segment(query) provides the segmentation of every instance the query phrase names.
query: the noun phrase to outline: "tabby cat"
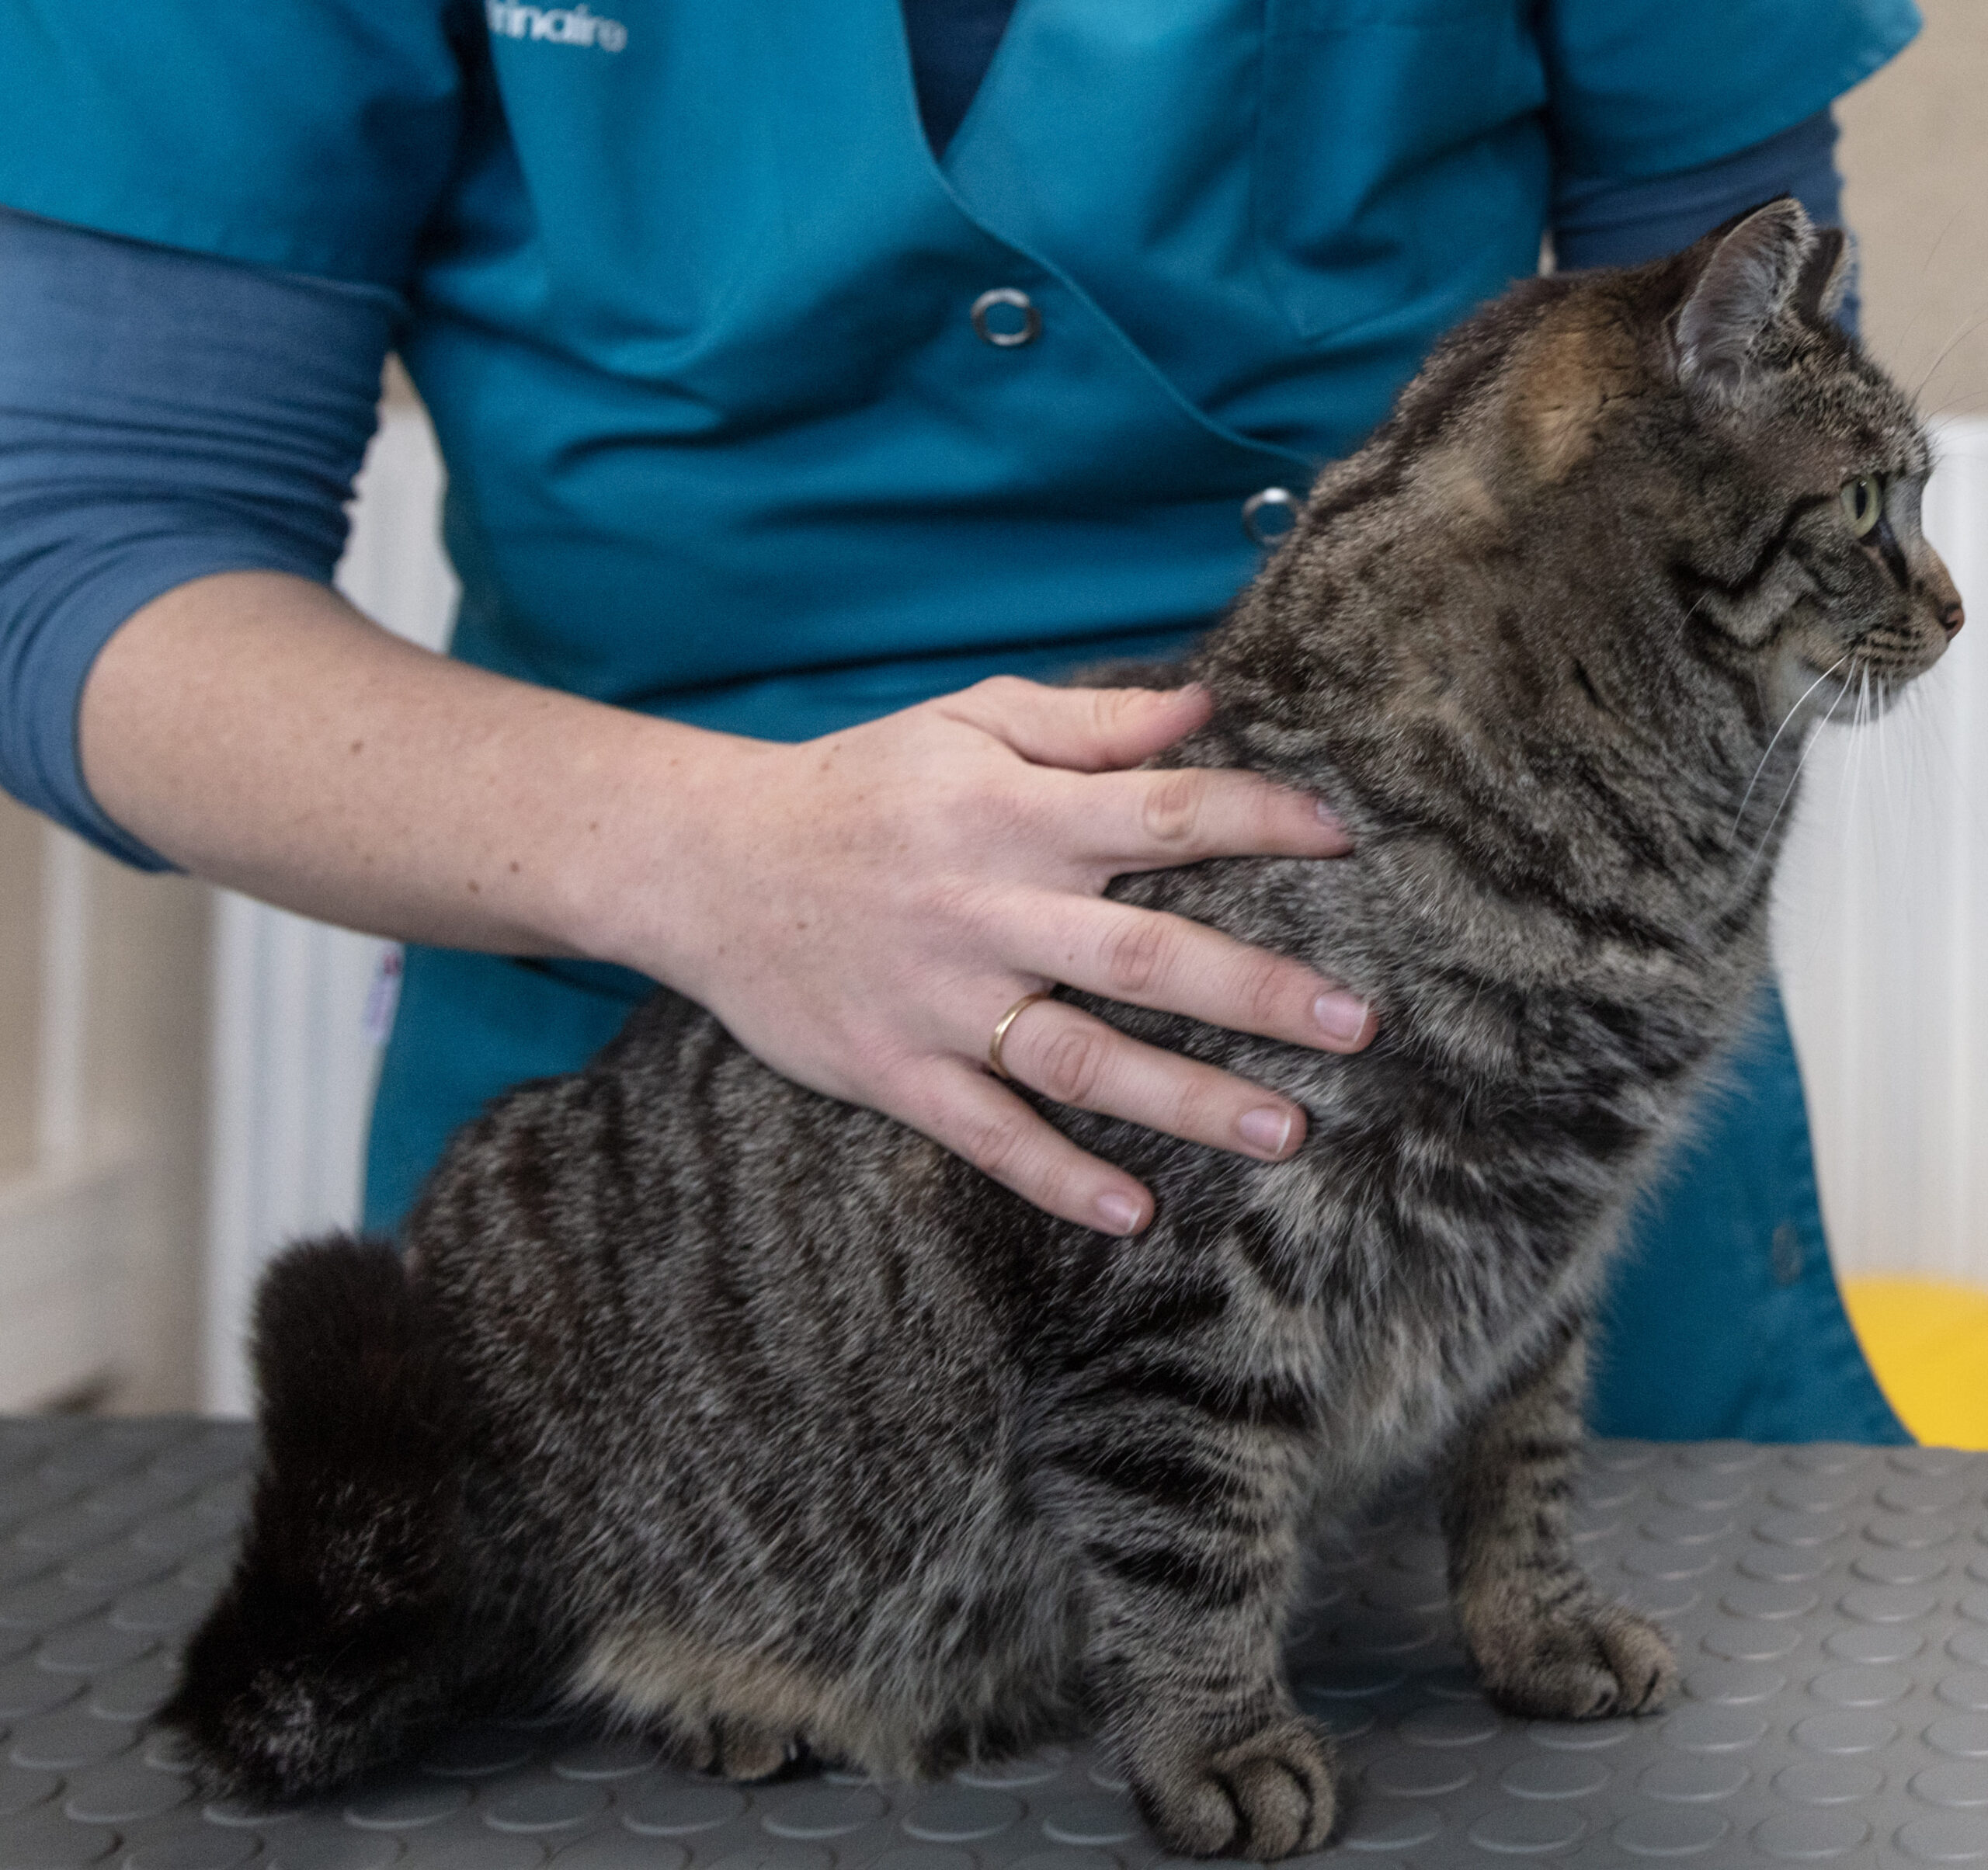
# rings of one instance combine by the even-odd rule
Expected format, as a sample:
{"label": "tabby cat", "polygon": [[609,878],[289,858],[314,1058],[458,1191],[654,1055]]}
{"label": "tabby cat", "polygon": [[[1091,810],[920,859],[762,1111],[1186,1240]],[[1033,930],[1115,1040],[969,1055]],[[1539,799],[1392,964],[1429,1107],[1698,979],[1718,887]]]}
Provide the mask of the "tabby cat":
{"label": "tabby cat", "polygon": [[1309,1520],[1420,1464],[1437,1468],[1458,1618],[1488,1694],[1525,1715],[1585,1719],[1655,1708],[1675,1679],[1660,1630],[1599,1596],[1573,1560],[1565,1524],[1590,1298],[1623,1214],[1753,1003],[1766,965],[1768,885],[1806,734],[1846,694],[1887,697],[1936,659],[1962,620],[1955,589],[1918,526],[1929,449],[1905,398],[1832,322],[1844,248],[1784,199],[1649,266],[1525,282],[1446,338],[1367,446],[1322,478],[1291,537],[1183,672],[1212,689],[1218,711],[1172,763],[1248,767],[1331,799],[1358,839],[1347,860],[1231,860],[1121,880],[1114,893],[1312,961],[1375,1003],[1381,1036],[1363,1055],[1336,1056],[1086,1000],[1126,1030],[1277,1086],[1309,1113],[1309,1140],[1291,1160],[1265,1165],[1066,1109],[1056,1121],[1154,1187],[1159,1218],[1129,1242],[1045,1217],[919,1135],[777,1078],[695,1006],[659,993],[585,1071],[516,1089],[457,1137],[408,1224],[405,1253],[341,1239],[295,1248],[268,1275],[255,1324],[266,1450],[245,1552],[167,1709],[223,1785],[264,1799],[323,1789],[478,1708],[548,1694],[659,1731],[698,1767],[752,1779],[810,1752],[886,1775],[931,1774],[1089,1723],[1103,1731],[1158,1836],[1175,1851],[1274,1858],[1322,1844],[1338,1809],[1330,1745],[1293,1704],[1279,1665]]}

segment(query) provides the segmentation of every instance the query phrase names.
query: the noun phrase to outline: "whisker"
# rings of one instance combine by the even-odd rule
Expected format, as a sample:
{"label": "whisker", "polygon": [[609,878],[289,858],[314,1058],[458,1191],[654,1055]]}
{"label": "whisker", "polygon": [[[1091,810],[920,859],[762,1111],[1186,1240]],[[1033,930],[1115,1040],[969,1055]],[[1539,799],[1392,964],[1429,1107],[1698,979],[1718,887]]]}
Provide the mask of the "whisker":
{"label": "whisker", "polygon": [[[1847,750],[1840,767],[1835,816],[1839,827],[1847,823],[1850,801],[1854,796],[1854,779],[1861,749],[1861,739]],[[1858,734],[1865,718],[1868,691],[1868,670],[1861,672],[1855,705],[1847,731],[1853,735]]]}
{"label": "whisker", "polygon": [[1728,837],[1736,837],[1753,791],[1784,731],[1815,690],[1836,673],[1848,659],[1847,653],[1815,680],[1786,712],[1767,745],[1745,791]]}
{"label": "whisker", "polygon": [[[1914,308],[1904,328],[1899,335],[1899,342],[1901,346],[1915,336],[1931,308],[1931,297],[1921,297]],[[1964,203],[1948,219],[1928,252],[1922,267],[1922,273],[1930,273],[1932,262],[1940,246],[1972,204]]]}
{"label": "whisker", "polygon": [[[1875,710],[1869,698],[1869,672],[1867,668],[1863,675],[1862,725],[1858,749],[1858,771],[1860,790],[1868,799],[1870,789],[1864,777],[1864,769],[1871,759]],[[1877,816],[1867,810],[1864,815],[1865,829],[1869,833],[1874,871],[1882,865],[1883,842]]]}
{"label": "whisker", "polygon": [[1882,716],[1872,737],[1879,780],[1879,788],[1882,803],[1884,828],[1890,833],[1889,841],[1896,844],[1900,835],[1897,829],[1899,821],[1893,795],[1890,736],[1883,731],[1889,724]]}
{"label": "whisker", "polygon": [[1965,784],[1965,769],[1955,752],[1949,730],[1961,725],[1952,708],[1941,705],[1941,697],[1952,693],[1949,685],[1955,678],[1945,664],[1915,680],[1906,698],[1918,715],[1912,739],[1926,765],[1929,795],[1938,799],[1943,808],[1958,815],[1958,829],[1970,832],[1985,850],[1988,850],[1988,808],[1978,789]]}
{"label": "whisker", "polygon": [[[1816,743],[1816,735],[1812,735],[1803,746],[1796,763],[1795,769],[1757,846],[1742,879],[1742,890],[1750,879],[1764,853],[1780,819],[1793,795],[1803,770]],[[1831,701],[1824,717],[1826,721],[1847,692],[1849,685],[1847,680],[1840,687],[1838,693]],[[1824,679],[1837,668],[1841,667],[1843,661],[1847,660],[1847,655],[1819,680]],[[1812,693],[1818,683],[1812,683],[1801,700],[1806,700],[1808,693]],[[1863,673],[1868,681],[1868,669]],[[1799,700],[1795,705],[1799,708],[1802,704]],[[1781,725],[1786,726],[1785,719]],[[1776,739],[1780,732],[1778,728]]]}
{"label": "whisker", "polygon": [[1910,394],[1914,404],[1934,374],[1957,346],[1988,321],[1988,310],[1965,319],[1934,358]]}
{"label": "whisker", "polygon": [[[1988,391],[1976,391],[1948,399],[1925,412],[1927,421],[1934,421],[1967,411],[1988,400]],[[1946,458],[1943,452],[1941,459]]]}

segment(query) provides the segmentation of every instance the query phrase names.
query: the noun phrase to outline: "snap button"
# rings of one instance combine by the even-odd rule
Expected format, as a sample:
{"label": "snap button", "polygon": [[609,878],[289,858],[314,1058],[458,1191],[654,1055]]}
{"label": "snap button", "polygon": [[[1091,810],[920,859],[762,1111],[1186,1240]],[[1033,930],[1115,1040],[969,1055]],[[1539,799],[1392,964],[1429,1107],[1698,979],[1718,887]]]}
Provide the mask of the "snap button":
{"label": "snap button", "polygon": [[971,319],[976,334],[984,341],[998,348],[1013,348],[1030,343],[1041,333],[1042,322],[1041,315],[1027,294],[1015,288],[996,288],[981,294],[971,308]]}
{"label": "snap button", "polygon": [[1250,496],[1242,504],[1241,514],[1244,532],[1255,544],[1271,544],[1281,539],[1296,523],[1299,502],[1295,495],[1284,487],[1267,487]]}

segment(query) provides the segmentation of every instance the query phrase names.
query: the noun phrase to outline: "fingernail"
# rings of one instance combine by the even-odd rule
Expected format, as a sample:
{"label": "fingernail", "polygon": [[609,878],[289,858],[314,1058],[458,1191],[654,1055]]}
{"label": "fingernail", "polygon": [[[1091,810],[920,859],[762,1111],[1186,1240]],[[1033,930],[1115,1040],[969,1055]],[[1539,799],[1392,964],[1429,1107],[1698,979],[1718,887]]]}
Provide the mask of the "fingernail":
{"label": "fingernail", "polygon": [[1101,1218],[1103,1231],[1122,1236],[1137,1232],[1142,1221],[1142,1211],[1139,1204],[1121,1193],[1108,1193],[1099,1197],[1095,1208]]}
{"label": "fingernail", "polygon": [[1343,821],[1324,800],[1315,800],[1315,808],[1319,820],[1331,833],[1342,839],[1350,839],[1350,834]]}
{"label": "fingernail", "polygon": [[1291,1114],[1274,1107],[1260,1107],[1246,1111],[1237,1121],[1237,1129],[1245,1142],[1253,1149],[1267,1156],[1281,1157],[1287,1151],[1293,1126]]}
{"label": "fingernail", "polygon": [[1369,1017],[1369,1009],[1365,1003],[1355,996],[1341,990],[1322,994],[1313,1001],[1312,1012],[1318,1025],[1331,1038],[1350,1043],[1358,1038]]}

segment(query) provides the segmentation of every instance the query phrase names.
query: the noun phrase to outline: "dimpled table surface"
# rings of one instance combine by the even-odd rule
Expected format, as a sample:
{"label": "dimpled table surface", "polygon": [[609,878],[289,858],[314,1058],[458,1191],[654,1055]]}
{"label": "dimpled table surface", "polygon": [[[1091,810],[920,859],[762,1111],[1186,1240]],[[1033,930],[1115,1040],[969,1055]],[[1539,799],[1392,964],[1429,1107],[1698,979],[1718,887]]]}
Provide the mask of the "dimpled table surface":
{"label": "dimpled table surface", "polygon": [[[1297,1863],[1417,1870],[1540,1858],[1571,1865],[1923,1866],[1988,1862],[1988,1457],[1938,1451],[1607,1443],[1587,1457],[1577,1518],[1581,1550],[1602,1587],[1660,1615],[1678,1638],[1684,1686],[1670,1709],[1637,1721],[1542,1724],[1501,1716],[1475,1688],[1445,1604],[1441,1546],[1427,1503],[1408,1495],[1322,1543],[1315,1603],[1293,1639],[1289,1672],[1298,1699],[1341,1736],[1348,1811],[1333,1849]],[[739,1788],[676,1771],[636,1740],[542,1721],[466,1729],[407,1766],[301,1811],[260,1811],[200,1801],[172,1746],[145,1725],[169,1688],[176,1650],[225,1576],[253,1443],[246,1427],[184,1420],[0,1421],[0,1870],[98,1865],[137,1870],[1141,1870],[1163,1861],[1107,1759],[1085,1746],[969,1771],[932,1786],[880,1785],[839,1774]]]}

